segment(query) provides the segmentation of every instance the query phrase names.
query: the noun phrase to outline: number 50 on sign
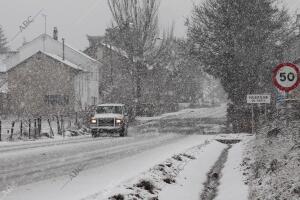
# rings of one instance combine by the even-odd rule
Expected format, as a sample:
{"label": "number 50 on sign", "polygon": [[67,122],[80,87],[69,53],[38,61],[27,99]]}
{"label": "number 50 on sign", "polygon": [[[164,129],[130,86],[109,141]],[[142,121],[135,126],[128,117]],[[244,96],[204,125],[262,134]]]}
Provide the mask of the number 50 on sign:
{"label": "number 50 on sign", "polygon": [[287,92],[289,92],[296,88],[300,84],[299,67],[292,63],[284,63],[277,66],[277,67],[273,69],[272,80],[273,78],[273,84],[280,90]]}

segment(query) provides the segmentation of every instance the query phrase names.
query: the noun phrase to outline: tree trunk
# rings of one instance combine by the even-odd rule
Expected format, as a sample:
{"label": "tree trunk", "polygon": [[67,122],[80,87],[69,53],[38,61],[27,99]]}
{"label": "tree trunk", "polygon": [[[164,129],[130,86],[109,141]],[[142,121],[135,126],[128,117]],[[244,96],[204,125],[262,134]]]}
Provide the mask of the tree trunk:
{"label": "tree trunk", "polygon": [[54,137],[54,133],[52,128],[50,119],[47,120],[50,128],[50,133],[51,137]]}
{"label": "tree trunk", "polygon": [[14,139],[13,138],[13,135],[15,123],[13,120],[11,130],[10,140]]}
{"label": "tree trunk", "polygon": [[142,94],[142,89],[141,74],[142,76],[141,70],[142,72],[141,67],[141,63],[142,62],[138,61],[136,63],[136,95],[135,104],[136,102],[135,111],[135,116],[140,114],[140,99],[142,95],[141,92]]}
{"label": "tree trunk", "polygon": [[57,132],[60,136],[61,134],[61,132],[59,119],[59,115],[56,116],[57,124]]}

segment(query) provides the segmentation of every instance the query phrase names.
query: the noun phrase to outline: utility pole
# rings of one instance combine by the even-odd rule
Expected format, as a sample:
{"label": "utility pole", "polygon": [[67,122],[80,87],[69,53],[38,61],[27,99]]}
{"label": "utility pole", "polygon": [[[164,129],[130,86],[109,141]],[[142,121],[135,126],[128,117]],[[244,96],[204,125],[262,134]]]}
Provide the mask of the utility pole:
{"label": "utility pole", "polygon": [[44,33],[47,34],[47,15],[46,14],[42,14],[44,18]]}
{"label": "utility pole", "polygon": [[45,52],[45,43],[47,31],[47,15],[46,14],[42,14],[44,18],[44,34],[45,34],[43,38],[43,49]]}

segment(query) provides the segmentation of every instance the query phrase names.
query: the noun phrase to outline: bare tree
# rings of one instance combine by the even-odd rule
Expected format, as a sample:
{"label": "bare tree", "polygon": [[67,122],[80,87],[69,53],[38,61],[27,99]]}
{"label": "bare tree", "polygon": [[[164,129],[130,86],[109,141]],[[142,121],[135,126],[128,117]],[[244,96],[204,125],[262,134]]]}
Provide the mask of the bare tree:
{"label": "bare tree", "polygon": [[149,66],[153,65],[157,60],[161,61],[172,40],[173,28],[168,34],[164,34],[160,38],[158,23],[158,16],[159,0],[107,0],[113,17],[112,31],[114,36],[113,38],[118,47],[125,51],[127,57],[131,64],[129,70],[132,75],[132,79],[135,84],[135,96],[136,108],[138,107],[140,102],[142,85],[141,78]]}

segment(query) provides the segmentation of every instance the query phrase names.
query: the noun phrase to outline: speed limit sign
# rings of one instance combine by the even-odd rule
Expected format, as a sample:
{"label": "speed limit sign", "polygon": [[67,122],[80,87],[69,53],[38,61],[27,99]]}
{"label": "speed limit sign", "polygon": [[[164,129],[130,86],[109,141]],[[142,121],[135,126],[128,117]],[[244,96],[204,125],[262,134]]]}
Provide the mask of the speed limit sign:
{"label": "speed limit sign", "polygon": [[299,69],[296,64],[290,63],[284,63],[277,66],[277,67],[273,69],[273,76],[272,74],[273,83],[278,89],[287,92],[289,92],[296,88],[300,83]]}

